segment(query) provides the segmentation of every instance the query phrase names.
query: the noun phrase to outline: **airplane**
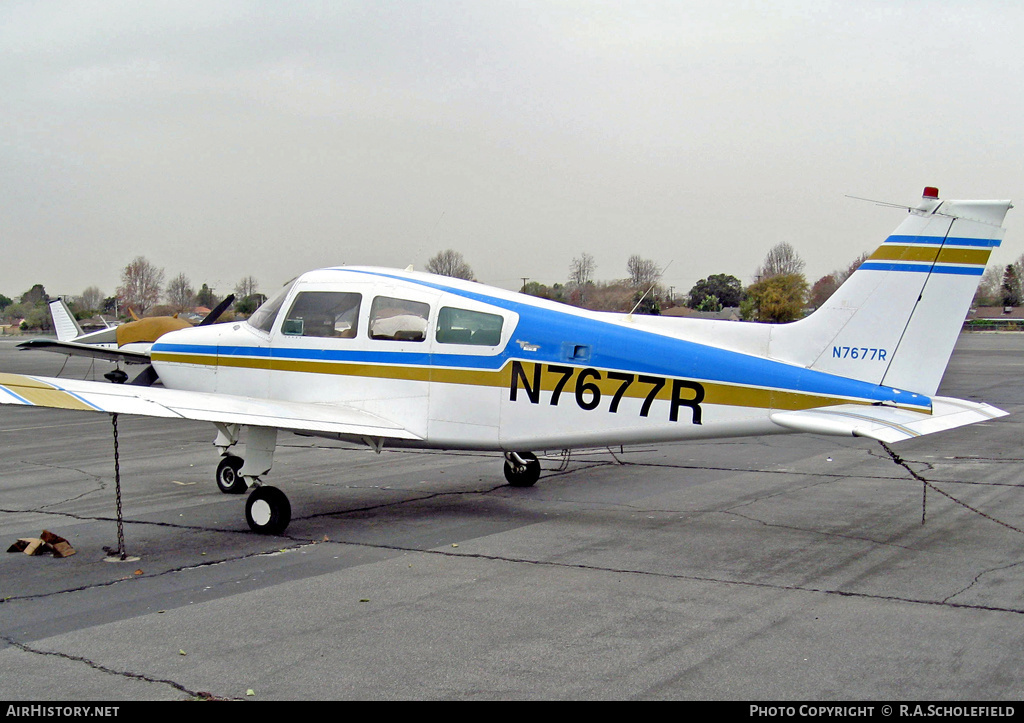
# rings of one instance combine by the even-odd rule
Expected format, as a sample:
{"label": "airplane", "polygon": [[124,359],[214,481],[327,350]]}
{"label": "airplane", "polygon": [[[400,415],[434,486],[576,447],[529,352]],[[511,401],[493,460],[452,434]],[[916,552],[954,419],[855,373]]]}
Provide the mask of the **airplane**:
{"label": "airplane", "polygon": [[[150,351],[153,341],[169,332],[193,327],[192,322],[173,316],[139,317],[132,311],[133,321],[85,333],[63,298],[52,299],[48,304],[57,339],[34,339],[18,344],[18,349],[51,351],[73,356],[82,356],[102,359],[119,363],[141,365],[150,363]],[[229,295],[199,323],[200,327],[214,323],[234,300],[234,295]],[[119,368],[103,376],[117,383],[127,382],[127,374]],[[142,383],[152,384],[147,375],[136,378]]]}
{"label": "airplane", "polygon": [[[504,452],[504,475],[512,487],[531,487],[541,475],[538,451],[800,432],[872,439],[892,443],[1006,415],[987,404],[935,396],[987,259],[1004,235],[1003,220],[1012,202],[942,200],[931,186],[898,227],[822,306],[802,320],[779,325],[592,312],[476,283],[406,270],[345,266],[310,271],[284,286],[246,321],[172,331],[153,342],[149,361],[164,387],[120,385],[0,373],[0,403],[186,419],[213,423],[221,459],[215,478],[222,493],[248,492],[245,519],[254,532],[282,535],[292,518],[286,493],[263,482],[271,469],[279,431],[362,443],[378,451],[390,447]],[[244,454],[235,454],[244,429]]]}

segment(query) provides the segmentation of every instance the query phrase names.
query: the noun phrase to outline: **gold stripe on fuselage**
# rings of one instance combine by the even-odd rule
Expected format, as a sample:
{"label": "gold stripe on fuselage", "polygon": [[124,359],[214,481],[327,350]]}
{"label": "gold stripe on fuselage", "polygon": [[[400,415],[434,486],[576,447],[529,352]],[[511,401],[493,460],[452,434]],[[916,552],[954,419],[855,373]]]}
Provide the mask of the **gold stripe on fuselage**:
{"label": "gold stripe on fuselage", "polygon": [[[537,363],[542,366],[539,389],[550,393],[562,382],[563,373],[551,371],[551,367],[572,368],[572,375],[562,383],[561,394],[574,394],[580,375],[587,367],[509,360],[499,371],[445,367],[412,366],[333,361],[317,361],[262,357],[220,356],[159,352],[152,355],[154,362],[323,374],[368,378],[428,382],[510,389],[513,383],[513,364],[520,364],[526,378],[532,387]],[[878,400],[853,397],[835,396],[779,389],[707,381],[695,379],[704,389],[703,404],[783,410],[798,410],[852,403],[871,404]],[[600,369],[600,379],[589,376],[583,382],[597,387],[604,398],[615,396],[625,382],[606,376],[616,371]],[[648,398],[656,383],[640,381],[641,374],[632,373],[634,378],[620,396],[631,398]],[[671,400],[673,378],[651,375],[651,379],[660,379],[666,382],[652,398],[659,400]],[[930,414],[930,405],[899,404],[901,408]],[[520,393],[525,394],[524,381],[520,379]]]}

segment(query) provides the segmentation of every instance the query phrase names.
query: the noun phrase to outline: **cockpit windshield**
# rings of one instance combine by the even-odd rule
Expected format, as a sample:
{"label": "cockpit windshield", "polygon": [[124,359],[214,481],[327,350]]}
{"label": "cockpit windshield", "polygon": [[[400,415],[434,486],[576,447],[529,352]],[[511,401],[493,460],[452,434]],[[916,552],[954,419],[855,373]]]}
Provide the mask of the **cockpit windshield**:
{"label": "cockpit windshield", "polygon": [[255,311],[246,322],[256,328],[267,333],[270,333],[279,311],[296,280],[295,279],[285,284],[275,295],[270,298]]}

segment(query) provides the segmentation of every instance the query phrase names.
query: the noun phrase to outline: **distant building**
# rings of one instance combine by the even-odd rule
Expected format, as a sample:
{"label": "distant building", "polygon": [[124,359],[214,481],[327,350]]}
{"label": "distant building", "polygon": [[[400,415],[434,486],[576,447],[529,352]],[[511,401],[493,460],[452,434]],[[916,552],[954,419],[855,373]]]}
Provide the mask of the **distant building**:
{"label": "distant building", "polygon": [[965,320],[964,330],[971,331],[1024,331],[1024,306],[1016,307],[990,306],[988,307],[978,307],[970,309]]}

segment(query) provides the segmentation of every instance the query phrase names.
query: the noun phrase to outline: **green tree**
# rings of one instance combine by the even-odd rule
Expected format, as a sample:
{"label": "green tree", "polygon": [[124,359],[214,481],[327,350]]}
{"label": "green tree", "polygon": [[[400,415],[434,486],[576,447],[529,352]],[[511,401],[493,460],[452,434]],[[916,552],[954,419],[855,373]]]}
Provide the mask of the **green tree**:
{"label": "green tree", "polygon": [[27,291],[22,294],[20,301],[23,304],[37,305],[38,304],[44,304],[49,301],[49,297],[42,284],[35,284]]}
{"label": "green tree", "polygon": [[708,296],[715,296],[721,307],[737,307],[742,302],[744,293],[741,280],[734,276],[723,274],[715,274],[698,281],[690,290],[687,305],[691,308],[697,309]]}
{"label": "green tree", "polygon": [[638,290],[633,299],[634,305],[634,309],[633,313],[647,315],[661,315],[661,310],[660,303],[656,295],[652,292],[645,295],[643,290]]}
{"label": "green tree", "polygon": [[243,297],[234,303],[234,310],[237,314],[248,317],[268,299],[265,295],[257,292]]}
{"label": "green tree", "polygon": [[708,312],[720,312],[723,306],[716,295],[707,295],[696,308],[697,311]]}
{"label": "green tree", "polygon": [[1015,307],[1021,305],[1021,282],[1015,265],[1009,264],[1005,269],[1001,288],[1002,294],[1002,302],[1003,306]]}
{"label": "green tree", "polygon": [[203,283],[200,290],[196,295],[196,301],[198,305],[212,309],[220,302],[220,298],[210,289],[206,283]]}
{"label": "green tree", "polygon": [[795,320],[802,316],[808,289],[806,280],[801,273],[777,275],[763,279],[747,288],[747,300],[741,308],[744,318],[750,320],[774,323],[783,323]]}

